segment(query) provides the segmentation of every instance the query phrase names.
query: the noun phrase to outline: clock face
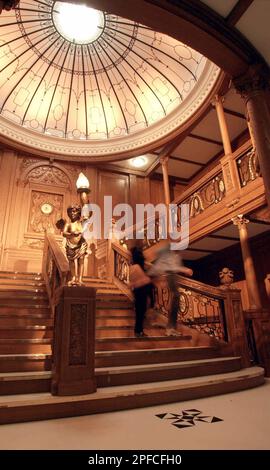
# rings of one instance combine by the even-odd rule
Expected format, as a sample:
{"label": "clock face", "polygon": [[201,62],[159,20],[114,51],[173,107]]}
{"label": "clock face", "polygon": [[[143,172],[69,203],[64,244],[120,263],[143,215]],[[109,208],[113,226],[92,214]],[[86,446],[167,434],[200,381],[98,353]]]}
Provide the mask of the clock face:
{"label": "clock face", "polygon": [[49,203],[45,203],[41,205],[41,212],[46,215],[50,215],[51,214],[53,210],[53,206]]}

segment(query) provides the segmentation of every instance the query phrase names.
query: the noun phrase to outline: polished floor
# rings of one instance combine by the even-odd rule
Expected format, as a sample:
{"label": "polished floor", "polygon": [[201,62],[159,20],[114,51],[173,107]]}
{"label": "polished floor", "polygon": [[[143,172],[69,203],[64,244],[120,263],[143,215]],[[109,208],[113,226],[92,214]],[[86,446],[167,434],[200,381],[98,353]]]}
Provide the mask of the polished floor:
{"label": "polished floor", "polygon": [[139,409],[87,416],[35,422],[5,425],[0,426],[0,450],[79,450],[136,449],[223,450],[270,450],[270,379],[266,379],[265,385],[250,390],[218,396]]}

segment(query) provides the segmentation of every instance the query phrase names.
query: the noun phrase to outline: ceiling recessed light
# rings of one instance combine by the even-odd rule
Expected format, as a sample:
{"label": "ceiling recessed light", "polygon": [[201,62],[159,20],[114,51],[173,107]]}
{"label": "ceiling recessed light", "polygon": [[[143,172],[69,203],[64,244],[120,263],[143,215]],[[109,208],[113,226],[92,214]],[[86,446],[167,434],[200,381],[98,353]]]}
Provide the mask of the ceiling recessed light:
{"label": "ceiling recessed light", "polygon": [[131,161],[132,165],[137,168],[140,168],[147,164],[147,158],[142,156],[134,158]]}

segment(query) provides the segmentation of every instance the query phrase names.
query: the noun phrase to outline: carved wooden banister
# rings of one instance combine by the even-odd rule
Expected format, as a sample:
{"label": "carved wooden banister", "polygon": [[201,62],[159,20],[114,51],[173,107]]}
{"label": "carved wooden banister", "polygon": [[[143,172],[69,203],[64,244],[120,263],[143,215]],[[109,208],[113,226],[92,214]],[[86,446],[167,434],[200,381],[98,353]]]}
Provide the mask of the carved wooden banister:
{"label": "carved wooden banister", "polygon": [[54,326],[52,352],[52,370],[51,393],[55,395],[72,395],[93,393],[96,389],[95,372],[95,303],[96,293],[94,288],[75,286],[70,287],[66,285],[69,272],[69,264],[55,237],[51,234],[46,234],[44,246],[43,265],[43,274],[54,319]]}
{"label": "carved wooden banister", "polygon": [[118,243],[114,241],[111,245],[111,249],[112,255],[111,259],[112,267],[111,266],[112,272],[112,280],[119,288],[124,293],[131,299],[134,297],[129,287],[129,267],[131,263],[131,256],[130,252]]}
{"label": "carved wooden banister", "polygon": [[67,279],[69,272],[69,264],[67,259],[54,236],[51,234],[46,234],[44,243],[43,262],[42,271],[45,282],[50,304],[53,314],[56,306],[59,302],[63,288],[67,283]]}
{"label": "carved wooden banister", "polygon": [[[247,342],[245,335],[245,327],[240,295],[239,289],[222,289],[218,287],[211,286],[195,280],[178,275],[177,280],[178,290],[180,295],[179,300],[178,318],[183,324],[209,336],[219,341],[221,349],[223,345],[229,351],[236,356],[241,356],[243,366],[249,366],[249,356]],[[131,257],[128,250],[114,243],[112,247],[114,254],[114,281],[123,292],[131,294],[128,286],[129,282],[129,269]],[[155,307],[167,317],[170,306],[171,298],[171,293],[167,285],[166,279],[163,275],[155,283]]]}

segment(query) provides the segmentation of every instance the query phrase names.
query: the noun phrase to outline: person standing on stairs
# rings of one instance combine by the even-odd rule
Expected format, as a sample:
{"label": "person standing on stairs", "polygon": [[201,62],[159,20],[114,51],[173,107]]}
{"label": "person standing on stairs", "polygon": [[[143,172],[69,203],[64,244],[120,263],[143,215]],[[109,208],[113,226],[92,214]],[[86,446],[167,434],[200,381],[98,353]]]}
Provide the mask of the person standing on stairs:
{"label": "person standing on stairs", "polygon": [[168,321],[166,331],[166,336],[177,336],[182,335],[177,330],[177,318],[179,306],[179,292],[177,286],[177,275],[181,274],[189,276],[193,275],[193,270],[184,266],[179,251],[172,250],[169,242],[164,246],[158,250],[156,259],[147,272],[147,275],[151,278],[156,278],[165,275],[166,277],[168,288],[171,293],[171,302],[168,314]]}
{"label": "person standing on stairs", "polygon": [[147,299],[151,294],[152,286],[151,279],[146,275],[145,270],[145,261],[142,250],[137,247],[131,248],[132,259],[132,263],[130,267],[129,278],[130,283],[129,286],[133,290],[135,305],[135,314],[136,316],[134,329],[134,333],[136,337],[143,337],[148,336],[143,332],[143,327],[147,306]]}

